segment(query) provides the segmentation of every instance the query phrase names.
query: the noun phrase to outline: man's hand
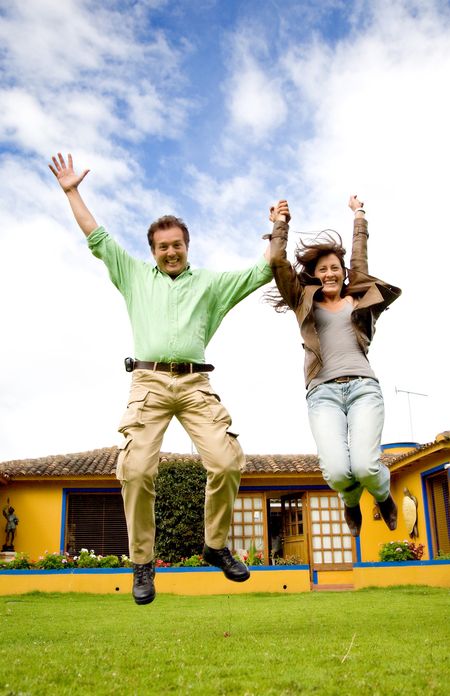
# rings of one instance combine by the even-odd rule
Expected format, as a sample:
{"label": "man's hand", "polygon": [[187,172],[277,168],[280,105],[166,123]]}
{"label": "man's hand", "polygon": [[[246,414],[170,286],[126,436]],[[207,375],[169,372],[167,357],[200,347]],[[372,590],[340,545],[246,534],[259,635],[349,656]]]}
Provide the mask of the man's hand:
{"label": "man's hand", "polygon": [[289,222],[291,218],[289,210],[288,202],[285,200],[280,200],[276,205],[271,207],[269,213],[269,219],[271,222],[282,221]]}
{"label": "man's hand", "polygon": [[68,161],[67,166],[61,153],[57,154],[58,159],[54,156],[51,158],[55,166],[49,165],[50,170],[53,172],[64,192],[68,193],[68,192],[76,190],[90,170],[86,169],[79,175],[74,172],[72,157],[70,153],[68,155]]}
{"label": "man's hand", "polygon": [[49,168],[57,179],[61,187],[66,194],[74,216],[83,233],[87,236],[98,227],[97,222],[85,204],[78,190],[78,186],[90,170],[87,169],[79,175],[74,172],[72,158],[71,154],[68,154],[68,159],[67,166],[61,153],[58,153],[57,157],[53,156],[52,160],[55,166],[49,165]]}
{"label": "man's hand", "polygon": [[363,209],[364,205],[364,202],[358,199],[357,195],[351,195],[348,204],[352,211],[354,212],[359,209]]}

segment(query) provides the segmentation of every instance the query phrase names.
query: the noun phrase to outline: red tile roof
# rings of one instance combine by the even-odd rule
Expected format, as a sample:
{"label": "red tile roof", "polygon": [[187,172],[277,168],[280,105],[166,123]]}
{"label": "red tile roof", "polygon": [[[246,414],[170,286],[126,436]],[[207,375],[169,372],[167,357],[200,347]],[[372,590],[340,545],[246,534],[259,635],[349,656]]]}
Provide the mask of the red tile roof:
{"label": "red tile roof", "polygon": [[[115,474],[117,456],[119,451],[117,446],[78,453],[73,453],[62,455],[52,455],[34,459],[14,460],[0,463],[0,477],[7,479],[29,477],[47,477],[110,476]],[[242,474],[281,474],[300,473],[314,474],[320,472],[317,455],[265,455],[251,454],[246,456],[246,464]],[[160,462],[169,462],[190,463],[195,461],[200,462],[200,456],[196,454],[161,453]],[[398,457],[394,455],[382,454],[382,461],[389,465]]]}

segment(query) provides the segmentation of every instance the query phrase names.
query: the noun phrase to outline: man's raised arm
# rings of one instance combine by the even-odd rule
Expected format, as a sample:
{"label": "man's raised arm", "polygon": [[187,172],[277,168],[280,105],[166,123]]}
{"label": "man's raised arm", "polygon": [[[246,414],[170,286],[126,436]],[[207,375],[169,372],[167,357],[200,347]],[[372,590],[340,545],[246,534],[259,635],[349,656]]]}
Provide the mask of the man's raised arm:
{"label": "man's raised arm", "polygon": [[48,166],[57,179],[62,189],[66,194],[74,216],[83,233],[87,236],[98,227],[97,223],[85,204],[78,191],[78,187],[90,170],[86,169],[80,174],[75,173],[73,167],[72,155],[68,153],[68,159],[67,166],[61,153],[58,153],[57,157],[52,156],[53,165]]}

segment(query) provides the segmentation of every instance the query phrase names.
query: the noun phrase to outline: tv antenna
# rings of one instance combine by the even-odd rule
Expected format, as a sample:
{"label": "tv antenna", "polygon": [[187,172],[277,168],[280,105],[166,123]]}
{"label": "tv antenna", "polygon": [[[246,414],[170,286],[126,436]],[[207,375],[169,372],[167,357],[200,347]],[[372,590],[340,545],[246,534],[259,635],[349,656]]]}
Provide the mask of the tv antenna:
{"label": "tv antenna", "polygon": [[400,389],[395,387],[396,394],[401,393],[406,393],[408,401],[408,407],[410,427],[411,435],[411,441],[414,442],[413,426],[411,406],[411,402],[410,399],[411,395],[416,396],[428,397],[430,395],[421,393],[408,390]]}

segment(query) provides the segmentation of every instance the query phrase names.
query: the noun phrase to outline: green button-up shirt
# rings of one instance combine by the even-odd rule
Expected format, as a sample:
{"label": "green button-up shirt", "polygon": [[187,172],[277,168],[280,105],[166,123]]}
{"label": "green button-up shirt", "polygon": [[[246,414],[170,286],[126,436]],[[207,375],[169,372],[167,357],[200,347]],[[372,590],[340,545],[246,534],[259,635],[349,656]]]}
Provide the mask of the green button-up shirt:
{"label": "green button-up shirt", "polygon": [[269,265],[263,256],[256,265],[244,271],[220,272],[187,268],[174,279],[151,264],[132,257],[110,237],[103,227],[97,227],[87,238],[89,247],[94,255],[103,260],[108,269],[112,281],[124,297],[130,318],[134,338],[135,358],[147,361],[204,363],[206,347],[228,311],[240,301],[261,286],[269,282],[273,276]]}

